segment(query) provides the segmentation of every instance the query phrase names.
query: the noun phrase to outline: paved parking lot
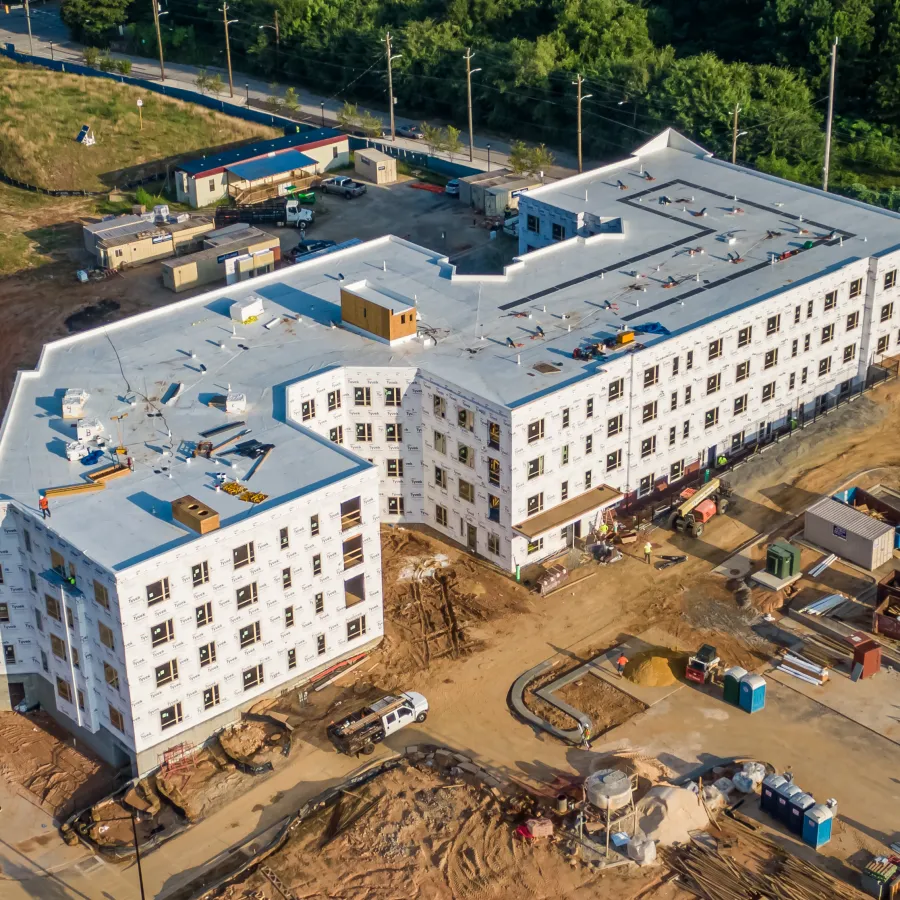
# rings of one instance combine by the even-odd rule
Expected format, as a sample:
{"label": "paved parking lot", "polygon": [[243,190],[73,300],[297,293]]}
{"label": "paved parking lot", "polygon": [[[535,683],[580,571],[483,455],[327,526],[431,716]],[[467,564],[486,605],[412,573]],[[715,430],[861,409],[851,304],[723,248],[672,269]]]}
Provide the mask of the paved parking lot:
{"label": "paved parking lot", "polygon": [[[410,187],[410,180],[388,186],[368,185],[368,192],[363,196],[348,200],[335,195],[319,196],[315,206],[316,220],[307,231],[307,239],[326,239],[340,242],[354,238],[369,240],[387,234],[392,234],[445,253],[452,258],[459,256],[461,265],[470,273],[483,259],[484,271],[494,271],[514,255],[517,245],[513,239],[503,235],[491,242],[489,230],[483,226],[481,217],[452,197]],[[270,229],[280,237],[283,254],[295,246],[300,235],[294,228]]]}

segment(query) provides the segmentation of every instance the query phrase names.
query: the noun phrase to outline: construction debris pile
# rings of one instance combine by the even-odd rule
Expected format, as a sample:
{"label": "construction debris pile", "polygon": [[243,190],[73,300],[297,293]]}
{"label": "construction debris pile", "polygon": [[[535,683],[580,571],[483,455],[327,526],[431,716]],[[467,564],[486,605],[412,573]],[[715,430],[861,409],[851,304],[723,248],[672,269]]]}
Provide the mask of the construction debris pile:
{"label": "construction debris pile", "polygon": [[76,832],[106,854],[127,855],[133,850],[132,813],[139,814],[138,836],[143,846],[144,840],[160,842],[190,824],[199,821],[246,790],[258,775],[271,771],[280,762],[284,762],[291,745],[289,730],[274,723],[244,719],[201,748],[181,744],[166,753],[159,770],[94,804],[61,827],[64,838]]}
{"label": "construction debris pile", "polygon": [[[337,900],[402,897],[412,900],[508,900],[513,897],[558,898],[568,900],[598,895],[599,876],[587,867],[571,866],[552,837],[536,838],[553,830],[537,823],[545,820],[534,816],[531,798],[505,796],[498,788],[486,786],[473,772],[476,768],[447,750],[424,753],[411,765],[400,765],[365,784],[344,791],[336,801],[292,826],[287,841],[249,875],[225,888],[219,895],[226,900],[281,900],[285,897],[327,897]],[[519,824],[535,820],[534,833],[515,835]]]}

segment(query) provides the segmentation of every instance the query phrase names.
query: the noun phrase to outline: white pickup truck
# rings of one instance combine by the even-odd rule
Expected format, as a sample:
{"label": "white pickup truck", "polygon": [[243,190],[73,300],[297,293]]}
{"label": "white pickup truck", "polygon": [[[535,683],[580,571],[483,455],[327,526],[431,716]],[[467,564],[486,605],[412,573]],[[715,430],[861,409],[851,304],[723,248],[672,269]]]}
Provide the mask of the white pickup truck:
{"label": "white pickup truck", "polygon": [[319,184],[319,189],[326,193],[341,194],[347,199],[359,196],[367,192],[367,188],[365,184],[357,182],[346,176],[336,176],[331,178],[326,179]]}
{"label": "white pickup truck", "polygon": [[420,723],[425,721],[429,710],[427,699],[421,694],[410,691],[384,697],[362,709],[330,724],[327,729],[328,736],[338,751],[353,755],[373,753],[375,743],[383,741],[385,737],[414,722]]}

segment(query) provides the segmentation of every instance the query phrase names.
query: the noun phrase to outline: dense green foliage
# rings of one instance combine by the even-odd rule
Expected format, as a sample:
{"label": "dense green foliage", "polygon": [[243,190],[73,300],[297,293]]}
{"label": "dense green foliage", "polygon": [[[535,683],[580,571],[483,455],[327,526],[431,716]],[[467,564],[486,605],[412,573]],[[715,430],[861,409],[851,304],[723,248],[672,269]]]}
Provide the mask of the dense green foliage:
{"label": "dense green foliage", "polygon": [[60,11],[61,18],[71,31],[74,38],[87,43],[97,43],[107,39],[111,29],[126,23],[126,11],[133,0],[62,0]]}
{"label": "dense green foliage", "polygon": [[[897,198],[889,189],[900,166],[900,144],[896,137],[897,102],[900,97],[900,0],[738,0],[728,5],[701,0],[385,0],[230,0],[231,41],[234,66],[274,79],[292,80],[317,93],[387,109],[384,32],[392,32],[397,112],[429,121],[465,122],[465,48],[472,46],[478,71],[473,77],[476,127],[559,148],[574,149],[575,90],[571,83],[576,72],[585,76],[584,152],[591,157],[618,157],[667,125],[674,126],[725,158],[730,158],[734,107],[741,105],[738,159],[775,173],[811,183],[820,183],[830,47],[835,34],[841,39],[832,186],[895,207]],[[221,0],[168,0],[163,35],[168,58],[205,65],[225,65]],[[130,49],[153,56],[156,49],[151,6],[134,1],[128,9]],[[276,48],[273,22],[278,11],[281,43]],[[116,5],[121,0],[91,0],[92,5]],[[65,0],[74,6],[87,0]]]}

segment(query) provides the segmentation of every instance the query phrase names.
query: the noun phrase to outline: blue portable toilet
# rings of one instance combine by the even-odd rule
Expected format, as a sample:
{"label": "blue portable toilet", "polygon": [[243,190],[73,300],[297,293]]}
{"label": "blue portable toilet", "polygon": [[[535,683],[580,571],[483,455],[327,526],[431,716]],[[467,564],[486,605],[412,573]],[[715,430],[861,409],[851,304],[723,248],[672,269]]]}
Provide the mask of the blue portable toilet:
{"label": "blue portable toilet", "polygon": [[767,812],[772,816],[776,815],[775,811],[778,807],[778,802],[775,798],[778,791],[783,785],[787,784],[787,779],[782,775],[767,775],[763,780],[759,798],[759,807],[763,812]]}
{"label": "blue portable toilet", "polygon": [[805,811],[810,808],[816,805],[813,797],[809,794],[801,791],[789,799],[788,806],[788,826],[791,831],[798,835],[802,835],[804,818]]}
{"label": "blue portable toilet", "polygon": [[776,792],[776,808],[774,814],[777,819],[787,826],[790,820],[790,800],[797,795],[803,793],[800,787],[791,782],[788,782]]}
{"label": "blue portable toilet", "polygon": [[764,708],[765,704],[766,683],[762,676],[755,674],[747,674],[741,680],[740,685],[739,704],[740,708],[749,713],[754,713]]}
{"label": "blue portable toilet", "polygon": [[832,811],[827,805],[817,804],[806,810],[803,819],[802,839],[805,843],[815,848],[819,847],[830,841],[832,835],[833,815]]}

